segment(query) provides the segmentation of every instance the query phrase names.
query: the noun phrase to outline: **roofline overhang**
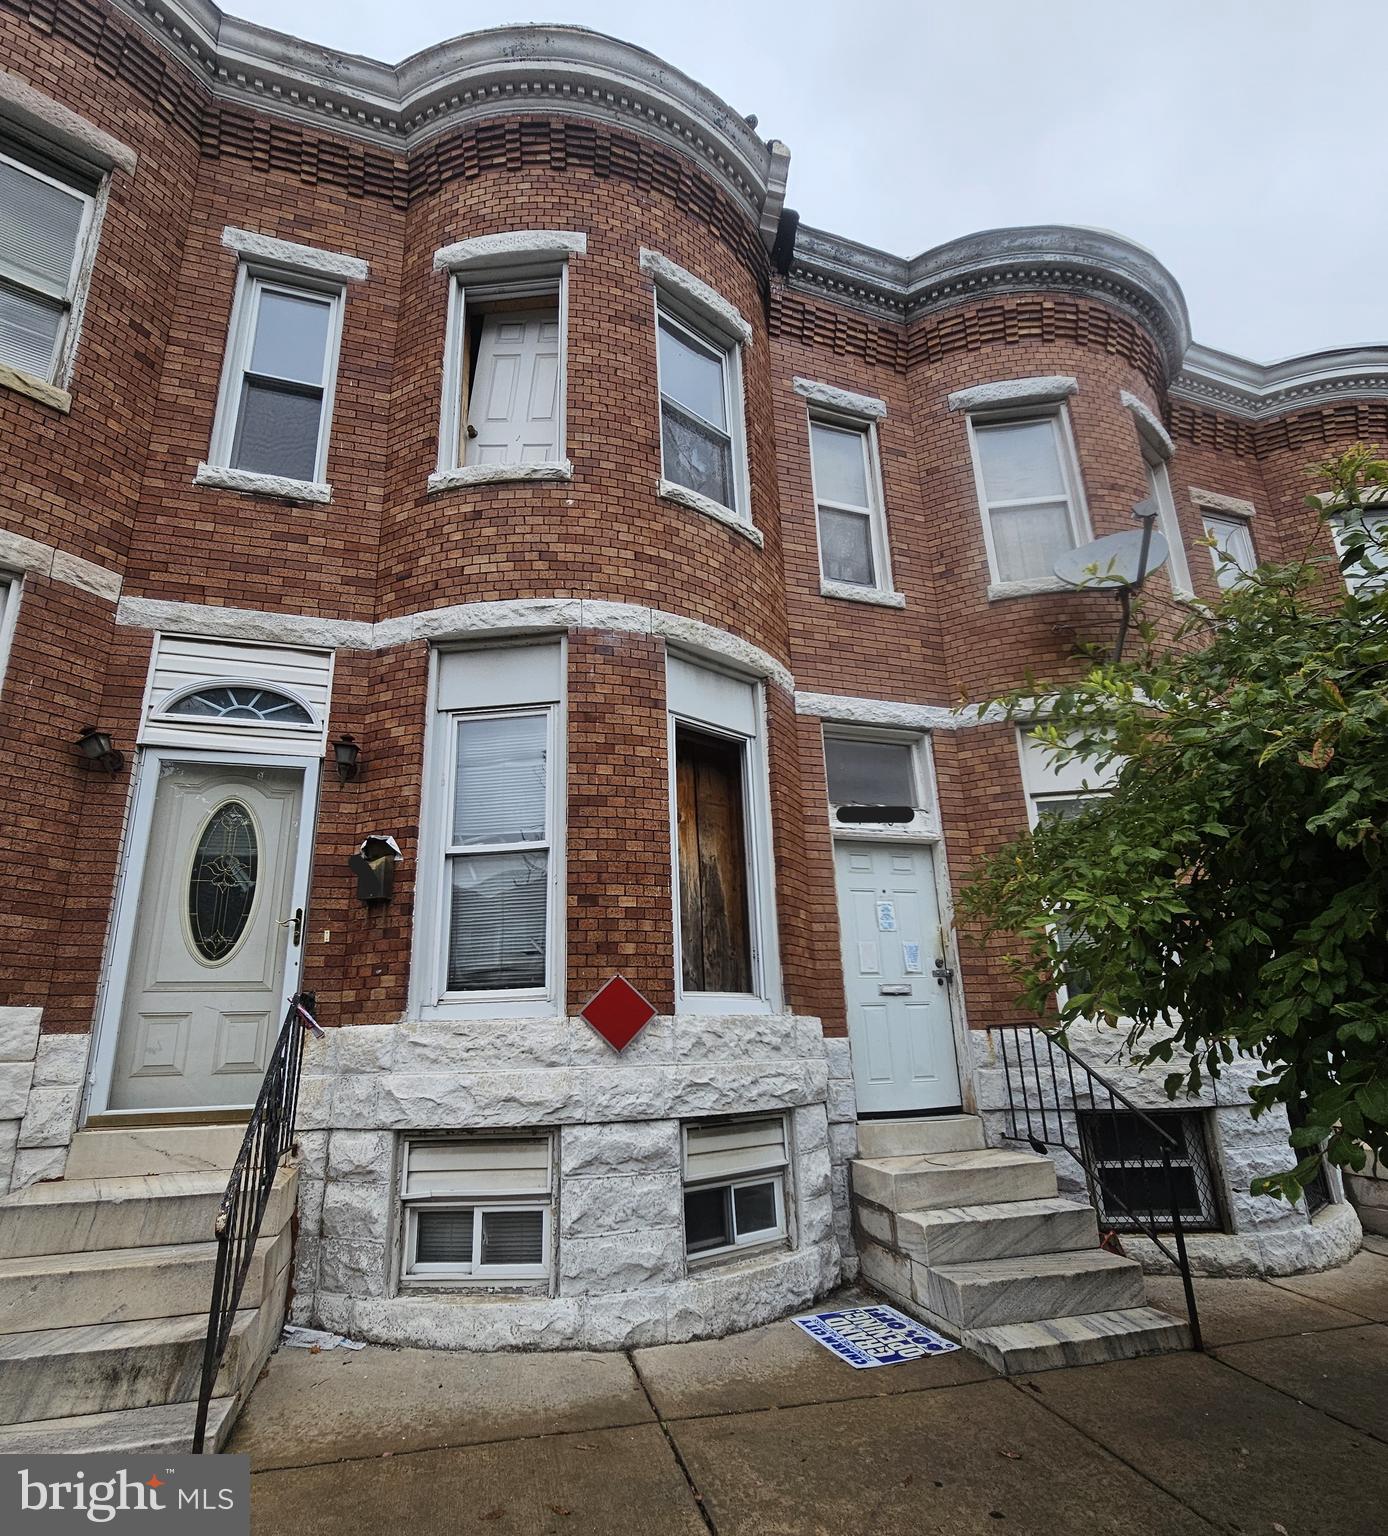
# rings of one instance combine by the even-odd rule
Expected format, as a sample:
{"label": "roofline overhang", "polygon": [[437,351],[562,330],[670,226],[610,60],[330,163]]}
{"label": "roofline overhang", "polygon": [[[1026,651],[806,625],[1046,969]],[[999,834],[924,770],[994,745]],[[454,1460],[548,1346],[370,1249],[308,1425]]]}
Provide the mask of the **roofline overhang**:
{"label": "roofline overhang", "polygon": [[748,120],[712,92],[646,50],[589,29],[557,24],[514,25],[470,33],[424,49],[395,65],[309,43],[224,13],[210,0],[113,0],[113,5],[197,73],[215,97],[354,137],[401,155],[467,119],[513,114],[572,115],[619,124],[676,148],[712,173],[748,212],[768,249],[775,237],[785,197],[790,152],[782,142],[761,140]]}

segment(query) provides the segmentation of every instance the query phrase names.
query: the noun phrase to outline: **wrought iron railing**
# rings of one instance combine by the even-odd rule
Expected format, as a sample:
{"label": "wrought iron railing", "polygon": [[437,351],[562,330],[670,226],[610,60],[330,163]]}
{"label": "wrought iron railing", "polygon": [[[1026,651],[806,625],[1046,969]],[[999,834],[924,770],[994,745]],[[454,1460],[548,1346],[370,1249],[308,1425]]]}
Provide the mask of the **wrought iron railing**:
{"label": "wrought iron railing", "polygon": [[[1027,1142],[1039,1154],[1052,1147],[1064,1150],[1082,1169],[1090,1200],[1108,1237],[1126,1231],[1141,1233],[1171,1262],[1181,1277],[1194,1349],[1204,1348],[1185,1237],[1188,1218],[1183,1215],[1183,1203],[1190,1211],[1195,1171],[1185,1159],[1185,1149],[1154,1116],[1141,1109],[1050,1032],[1025,1024],[998,1028],[1007,1094],[1008,1139]],[[1173,1155],[1185,1178],[1177,1180]]]}
{"label": "wrought iron railing", "polygon": [[209,1408],[215,1384],[229,1342],[246,1277],[253,1260],[263,1218],[280,1166],[293,1147],[304,1033],[312,1025],[316,1005],[313,994],[302,993],[291,999],[215,1220],[217,1252],[192,1449],[195,1454],[203,1451]]}

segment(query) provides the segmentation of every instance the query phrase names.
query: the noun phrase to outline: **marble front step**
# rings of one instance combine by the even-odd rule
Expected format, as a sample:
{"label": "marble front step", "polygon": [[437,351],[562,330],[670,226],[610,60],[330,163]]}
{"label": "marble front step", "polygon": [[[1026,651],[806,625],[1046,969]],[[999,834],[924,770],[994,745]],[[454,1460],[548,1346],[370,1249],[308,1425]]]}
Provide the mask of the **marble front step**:
{"label": "marble front step", "polygon": [[[205,1313],[210,1303],[217,1244],[210,1242],[105,1250],[0,1260],[0,1334]],[[242,1294],[245,1305],[258,1305],[266,1282],[275,1278],[287,1262],[291,1238],[289,1227],[258,1240]]]}
{"label": "marble front step", "polygon": [[[213,1237],[215,1216],[226,1187],[227,1175],[220,1171],[102,1179],[62,1180],[37,1184],[0,1198],[0,1255],[10,1258],[50,1255],[114,1248],[135,1248],[206,1241]],[[275,1233],[289,1221],[294,1205],[296,1170],[291,1166],[279,1170],[265,1213],[262,1233]]]}
{"label": "marble front step", "polygon": [[[56,1329],[0,1336],[0,1425],[72,1415],[148,1407],[197,1396],[208,1317],[204,1313],[182,1317]],[[238,1311],[217,1380],[216,1395],[233,1395],[246,1385],[277,1337],[288,1276],[287,1267],[278,1279],[267,1304]]]}
{"label": "marble front step", "polygon": [[1059,1197],[1047,1199],[1023,1200],[905,1212],[895,1216],[895,1247],[919,1264],[933,1266],[1097,1248],[1099,1237],[1094,1208]]}
{"label": "marble front step", "polygon": [[931,1311],[960,1329],[971,1330],[1144,1306],[1145,1290],[1142,1269],[1136,1261],[1098,1249],[1085,1251],[1041,1254],[935,1267],[912,1266],[915,1297]]}
{"label": "marble front step", "polygon": [[976,1329],[964,1329],[962,1342],[1002,1374],[1014,1376],[1068,1366],[1092,1364],[1189,1349],[1192,1341],[1188,1324],[1153,1307],[1137,1307]]}
{"label": "marble front step", "polygon": [[229,1173],[244,1138],[247,1125],[243,1122],[220,1125],[162,1125],[105,1129],[84,1129],[74,1134],[64,1174],[67,1180],[107,1179],[171,1173],[190,1173],[222,1170]]}
{"label": "marble front step", "polygon": [[853,1195],[896,1212],[1051,1198],[1057,1194],[1056,1170],[1051,1160],[1031,1153],[999,1148],[880,1158],[858,1158],[851,1163]]}
{"label": "marble front step", "polygon": [[[20,1423],[0,1428],[0,1454],[103,1454],[182,1453],[190,1451],[196,1412],[196,1400],[149,1407]],[[232,1428],[237,1400],[229,1396],[211,1401],[204,1451],[220,1450]]]}
{"label": "marble front step", "polygon": [[955,1114],[951,1115],[905,1119],[883,1119],[859,1121],[857,1131],[859,1156],[865,1158],[897,1157],[929,1153],[980,1150],[985,1146],[982,1121],[977,1115]]}

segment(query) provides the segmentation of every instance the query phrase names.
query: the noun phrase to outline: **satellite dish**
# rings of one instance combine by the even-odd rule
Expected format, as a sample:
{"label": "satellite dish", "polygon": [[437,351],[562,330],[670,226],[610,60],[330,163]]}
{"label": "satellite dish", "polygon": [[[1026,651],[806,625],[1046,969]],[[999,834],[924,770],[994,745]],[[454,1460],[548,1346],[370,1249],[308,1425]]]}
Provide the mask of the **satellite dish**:
{"label": "satellite dish", "polygon": [[1145,567],[1142,562],[1144,530],[1137,529],[1106,536],[1063,554],[1053,566],[1056,577],[1069,586],[1091,590],[1129,590],[1167,561],[1169,553],[1167,542],[1160,532],[1152,529]]}

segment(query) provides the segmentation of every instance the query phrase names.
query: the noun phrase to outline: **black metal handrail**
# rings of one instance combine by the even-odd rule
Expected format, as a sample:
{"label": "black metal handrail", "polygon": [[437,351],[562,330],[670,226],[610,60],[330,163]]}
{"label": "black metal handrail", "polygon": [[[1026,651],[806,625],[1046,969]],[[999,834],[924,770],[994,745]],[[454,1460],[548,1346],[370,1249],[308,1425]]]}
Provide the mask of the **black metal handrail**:
{"label": "black metal handrail", "polygon": [[[1181,1276],[1194,1349],[1201,1350],[1203,1344],[1177,1189],[1172,1173],[1171,1152],[1180,1148],[1168,1131],[1047,1030],[1025,1023],[998,1027],[1007,1090],[1009,1125],[1005,1138],[1028,1142],[1037,1153],[1056,1146],[1067,1152],[1083,1170],[1091,1203],[1102,1223],[1115,1206],[1173,1264]],[[1085,1111],[1131,1115],[1157,1143],[1165,1200],[1148,1202],[1145,1216],[1133,1209],[1104,1176],[1105,1165],[1096,1156],[1092,1138],[1085,1133],[1080,1117]],[[1121,1132],[1114,1137],[1119,1172],[1128,1167],[1155,1172],[1151,1156],[1126,1157]],[[1158,1212],[1169,1216],[1173,1250],[1158,1233]],[[1068,1085],[1073,1138],[1068,1132],[1062,1084]],[[1023,1050],[1023,1031],[1029,1035],[1029,1053]],[[1045,1059],[1037,1047],[1038,1035],[1045,1043]],[[1050,1101],[1045,1091],[1048,1076]]]}
{"label": "black metal handrail", "polygon": [[228,1343],[264,1216],[280,1165],[293,1148],[304,1033],[314,1015],[316,1004],[312,993],[301,993],[291,999],[215,1220],[217,1252],[192,1449],[196,1455],[203,1452],[208,1413],[214,1386]]}

